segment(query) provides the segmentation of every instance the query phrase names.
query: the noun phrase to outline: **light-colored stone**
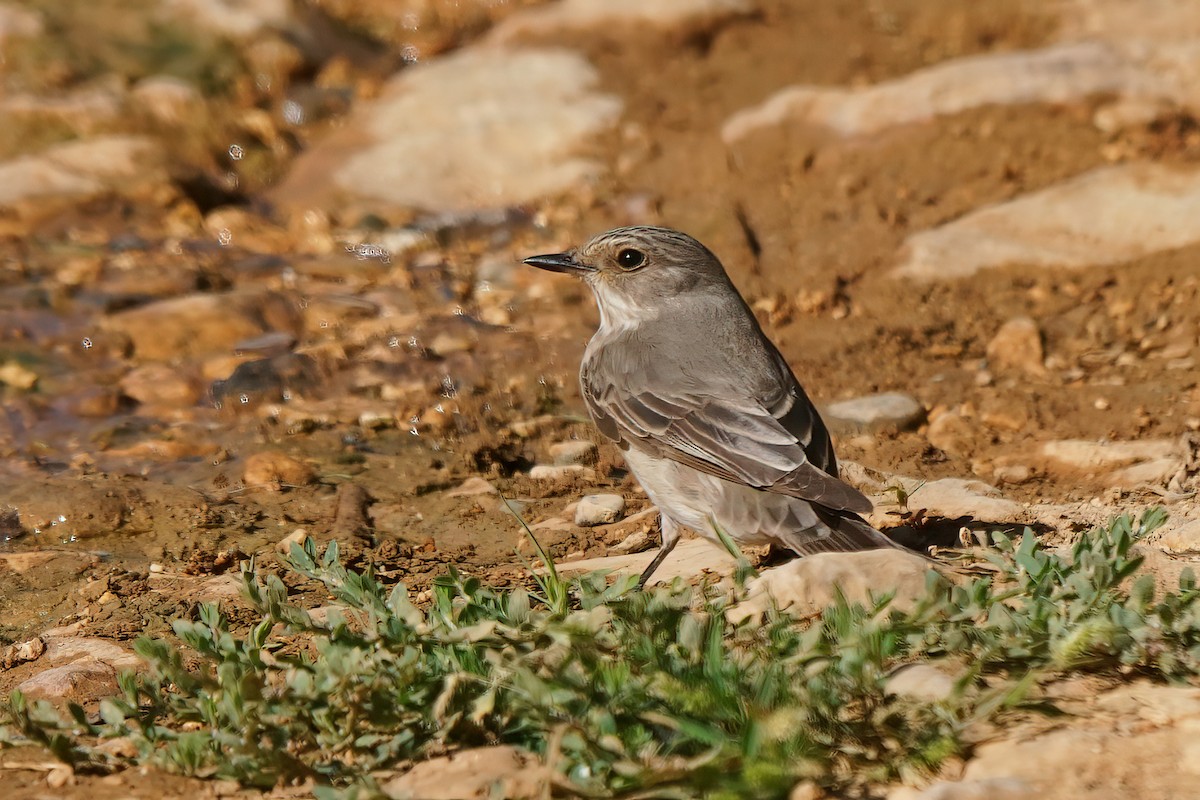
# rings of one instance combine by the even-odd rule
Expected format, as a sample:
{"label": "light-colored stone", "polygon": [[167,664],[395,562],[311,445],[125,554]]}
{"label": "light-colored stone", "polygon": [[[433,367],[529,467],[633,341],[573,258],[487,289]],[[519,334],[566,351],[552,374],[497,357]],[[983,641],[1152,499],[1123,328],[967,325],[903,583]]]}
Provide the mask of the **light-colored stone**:
{"label": "light-colored stone", "polygon": [[534,798],[547,794],[555,775],[538,761],[535,755],[511,746],[495,746],[471,749],[417,763],[410,771],[383,784],[382,789],[385,795],[396,800],[461,800],[465,798],[506,797],[517,798]]}
{"label": "light-colored stone", "polygon": [[1200,553],[1200,520],[1195,520],[1183,524],[1177,527],[1170,527],[1155,538],[1154,543],[1158,546],[1170,553],[1178,554],[1191,553]]}
{"label": "light-colored stone", "polygon": [[279,451],[265,451],[249,456],[246,460],[243,472],[243,480],[248,487],[264,487],[272,491],[279,491],[283,488],[307,485],[316,479],[315,473],[310,466]]}
{"label": "light-colored stone", "polygon": [[29,640],[12,644],[0,651],[0,670],[6,670],[20,664],[36,660],[42,656],[46,650],[45,640],[39,636]]}
{"label": "light-colored stone", "polygon": [[916,663],[901,668],[888,677],[885,684],[886,691],[891,694],[928,702],[937,702],[946,700],[954,696],[958,678],[945,668],[927,663]]}
{"label": "light-colored stone", "polygon": [[1014,778],[993,778],[989,779],[956,782],[940,781],[922,789],[910,787],[899,787],[887,795],[887,800],[1023,800],[1035,796],[1032,785],[1026,781]]}
{"label": "light-colored stone", "polygon": [[36,386],[38,379],[37,373],[14,361],[10,361],[0,365],[0,383],[18,389],[25,391],[31,390]]}
{"label": "light-colored stone", "polygon": [[195,405],[201,396],[201,388],[197,379],[165,364],[153,363],[134,368],[122,378],[119,385],[125,395],[142,404],[149,405],[164,405],[174,407],[185,407]]}
{"label": "light-colored stone", "polygon": [[964,278],[984,269],[1016,264],[1053,268],[1074,268],[1109,265],[1200,242],[1200,228],[1194,221],[1200,213],[1200,171],[1161,164],[1138,162],[1099,168],[1050,187],[969,213],[945,225],[911,235],[906,241],[893,276],[925,280]]}
{"label": "light-colored stone", "polygon": [[0,163],[0,207],[24,208],[31,203],[38,204],[53,200],[81,200],[100,194],[165,179],[163,145],[146,137],[122,136],[102,136],[56,145],[34,154],[23,155]]}
{"label": "light-colored stone", "polygon": [[644,552],[654,547],[654,542],[649,533],[644,531],[635,531],[617,544],[609,547],[609,553],[616,555],[621,555]]}
{"label": "light-colored stone", "polygon": [[1084,470],[1101,470],[1162,459],[1178,458],[1180,454],[1177,443],[1170,440],[1156,439],[1152,440],[1105,442],[1078,440],[1060,440],[1043,443],[1041,450],[1042,455],[1064,466]]}
{"label": "light-colored stone", "polygon": [[992,53],[953,59],[914,72],[903,77],[864,88],[834,89],[812,86],[789,87],[773,95],[760,105],[736,113],[722,127],[722,139],[731,144],[761,128],[793,122],[826,127],[844,136],[866,135],[899,125],[909,124],[988,105],[1073,102],[1100,93],[1167,99],[1179,94],[1179,87],[1136,64],[1114,48],[1102,43],[1083,42],[1057,45],[1042,50]]}
{"label": "light-colored stone", "polygon": [[498,489],[482,477],[474,476],[467,479],[456,488],[447,492],[447,497],[452,497],[475,496],[485,494],[496,494]]}
{"label": "light-colored stone", "polygon": [[346,160],[317,146],[298,161],[290,179],[276,195],[284,202],[325,190],[331,172],[336,187],[355,198],[438,212],[473,211],[517,205],[575,189],[600,173],[601,164],[580,154],[584,145],[595,135],[613,128],[620,115],[621,100],[598,90],[599,74],[581,54],[563,49],[510,49],[477,46],[403,71],[388,83],[380,97],[352,116],[346,126],[366,138]]}
{"label": "light-colored stone", "polygon": [[926,429],[926,438],[933,447],[951,455],[966,455],[972,452],[975,430],[970,422],[960,414],[954,411],[946,411],[931,419]]}
{"label": "light-colored stone", "polygon": [[555,465],[581,464],[590,465],[596,463],[598,450],[597,445],[593,442],[585,440],[567,440],[550,445],[549,453]]}
{"label": "light-colored stone", "polygon": [[1184,463],[1178,458],[1171,457],[1152,460],[1116,469],[1106,478],[1110,487],[1121,489],[1132,489],[1145,486],[1157,486],[1164,485],[1182,469]]}
{"label": "light-colored stone", "polygon": [[[1115,800],[1129,795],[1123,787],[1135,787],[1138,800],[1172,800],[1193,795],[1197,777],[1193,731],[1179,725],[1141,732],[1134,738],[1108,730],[1103,726],[1088,725],[1089,729],[1069,727],[1026,739],[997,741],[980,745],[964,770],[963,783],[1015,780],[1029,784],[1030,790],[1022,797],[1036,797],[1040,800]],[[1132,748],[1136,748],[1137,758],[1129,757]]]}
{"label": "light-colored stone", "polygon": [[47,662],[57,664],[76,661],[82,659],[103,662],[118,670],[138,667],[143,663],[140,657],[117,643],[96,637],[56,636],[45,636],[46,649],[44,656]]}
{"label": "light-colored stone", "polygon": [[260,33],[269,28],[284,29],[290,20],[292,3],[287,0],[168,0],[167,6],[177,16],[191,20],[210,30],[229,36],[247,37]]}
{"label": "light-colored stone", "polygon": [[938,516],[949,519],[965,517],[984,522],[1014,522],[1023,518],[1024,508],[1020,503],[1002,498],[998,489],[981,481],[951,478],[945,478],[921,484],[908,478],[903,481],[909,493],[908,507],[925,509],[930,516]]}
{"label": "light-colored stone", "polygon": [[285,319],[292,310],[292,305],[278,295],[249,290],[221,293],[200,293],[162,300],[114,314],[105,321],[106,326],[129,337],[137,357],[155,361],[169,361],[231,351],[238,342],[265,332],[264,313]]}
{"label": "light-colored stone", "polygon": [[825,407],[823,415],[830,424],[860,431],[869,431],[893,427],[902,430],[913,428],[920,423],[924,416],[924,408],[920,402],[907,394],[892,392],[860,397],[833,403]]}
{"label": "light-colored stone", "polygon": [[[677,577],[687,580],[697,578],[706,573],[712,573],[720,576],[731,575],[737,565],[732,556],[720,546],[701,538],[682,540],[649,580],[649,584],[668,584]],[[619,574],[639,574],[647,567],[657,551],[579,560],[558,567],[560,572],[586,572],[601,571]]]}
{"label": "light-colored stone", "polygon": [[173,76],[155,75],[140,80],[131,88],[130,95],[131,102],[162,123],[173,125],[184,123],[202,108],[204,100],[198,89],[188,81]]}
{"label": "light-colored stone", "polygon": [[579,502],[575,510],[575,519],[576,525],[588,527],[616,522],[622,516],[625,506],[625,499],[619,494],[594,494],[584,496]]}
{"label": "light-colored stone", "polygon": [[577,464],[570,464],[566,465],[536,465],[530,470],[529,475],[533,480],[552,481],[565,481],[575,477],[579,477],[589,480],[596,478],[595,471],[587,467]]}
{"label": "light-colored stone", "polygon": [[989,342],[986,349],[989,365],[994,367],[1019,369],[1029,374],[1036,375],[1044,374],[1044,351],[1041,332],[1036,322],[1029,317],[1018,317],[1009,320],[1003,324]]}
{"label": "light-colored stone", "polygon": [[302,547],[306,541],[310,538],[306,530],[302,528],[298,528],[276,543],[275,550],[278,554],[287,556],[290,552],[293,544]]}
{"label": "light-colored stone", "polygon": [[123,92],[112,86],[101,86],[78,89],[61,95],[50,96],[24,93],[11,95],[0,100],[0,116],[10,119],[61,124],[78,133],[89,134],[114,121],[122,114],[124,103]]}
{"label": "light-colored stone", "polygon": [[108,663],[88,658],[45,670],[19,684],[17,688],[28,697],[38,699],[61,699],[79,703],[86,702],[118,694],[117,671]]}
{"label": "light-colored stone", "polygon": [[732,621],[739,622],[762,615],[773,605],[798,617],[815,616],[837,599],[839,593],[851,602],[867,603],[886,594],[894,594],[893,604],[898,608],[909,608],[926,593],[926,576],[932,567],[925,558],[903,550],[884,549],[856,552],[816,553],[767,570],[749,584],[748,598],[726,612]]}
{"label": "light-colored stone", "polygon": [[538,6],[525,12],[510,16],[489,35],[491,40],[506,42],[525,36],[543,36],[564,31],[608,29],[613,26],[630,25],[640,29],[649,28],[669,29],[684,26],[713,26],[733,16],[747,14],[755,10],[750,0],[656,0],[652,3],[641,0],[562,0],[552,4]]}
{"label": "light-colored stone", "polygon": [[11,3],[0,3],[0,46],[8,39],[25,38],[31,38],[41,35],[44,30],[44,22],[42,16],[36,12]]}

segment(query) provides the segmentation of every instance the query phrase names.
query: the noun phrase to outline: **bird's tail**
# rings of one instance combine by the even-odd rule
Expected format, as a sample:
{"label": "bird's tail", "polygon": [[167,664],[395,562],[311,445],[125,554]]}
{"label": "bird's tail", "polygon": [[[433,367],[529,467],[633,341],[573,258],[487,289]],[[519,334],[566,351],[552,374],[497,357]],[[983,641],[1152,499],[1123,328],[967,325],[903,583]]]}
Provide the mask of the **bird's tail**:
{"label": "bird's tail", "polygon": [[842,552],[889,548],[906,549],[901,545],[877,530],[855,513],[828,509],[813,505],[813,509],[826,530],[816,531],[811,530],[790,534],[779,535],[779,539],[791,549],[801,555],[809,555],[821,552]]}

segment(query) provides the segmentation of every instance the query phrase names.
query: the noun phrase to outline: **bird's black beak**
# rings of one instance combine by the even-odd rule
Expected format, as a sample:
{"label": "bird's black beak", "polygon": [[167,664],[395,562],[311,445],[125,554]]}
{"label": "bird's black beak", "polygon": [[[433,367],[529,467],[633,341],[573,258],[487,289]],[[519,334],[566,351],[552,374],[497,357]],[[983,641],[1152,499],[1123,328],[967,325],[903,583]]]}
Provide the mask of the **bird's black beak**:
{"label": "bird's black beak", "polygon": [[523,260],[525,264],[549,271],[577,275],[583,274],[592,271],[591,267],[581,264],[575,259],[573,250],[561,253],[532,256]]}

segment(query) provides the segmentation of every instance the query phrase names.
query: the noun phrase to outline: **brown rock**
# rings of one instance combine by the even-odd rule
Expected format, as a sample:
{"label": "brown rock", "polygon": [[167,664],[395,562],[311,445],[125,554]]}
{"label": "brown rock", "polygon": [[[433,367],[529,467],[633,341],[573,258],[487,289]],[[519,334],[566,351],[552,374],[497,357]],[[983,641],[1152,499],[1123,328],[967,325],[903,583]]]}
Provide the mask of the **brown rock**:
{"label": "brown rock", "polygon": [[87,702],[118,694],[117,671],[113,666],[94,658],[84,658],[66,665],[45,670],[19,684],[17,688],[30,698],[43,699],[60,699],[76,702]]}
{"label": "brown rock", "polygon": [[273,328],[297,329],[297,309],[280,294],[255,291],[234,291],[225,293],[200,293],[158,301],[113,315],[105,322],[108,327],[128,337],[138,358],[156,361],[171,361],[183,358],[202,357],[232,351],[239,342],[262,334]]}
{"label": "brown rock", "polygon": [[541,797],[546,793],[553,774],[531,754],[511,746],[497,746],[465,750],[448,757],[436,758],[416,764],[409,772],[384,784],[382,791],[391,798],[421,798],[425,800],[457,800],[492,797],[526,798]]}
{"label": "brown rock", "polygon": [[815,616],[834,601],[840,592],[851,602],[866,602],[885,593],[894,593],[893,604],[898,608],[908,608],[926,593],[926,575],[931,569],[928,561],[913,553],[891,549],[841,553],[818,553],[763,571],[760,577],[750,582],[748,598],[728,611],[729,618],[735,622],[759,616],[773,603],[780,609],[801,617]]}
{"label": "brown rock", "polygon": [[307,485],[315,479],[315,472],[308,465],[281,452],[275,451],[264,451],[248,457],[243,472],[243,481],[250,487],[263,486],[272,491],[279,491],[283,488]]}
{"label": "brown rock", "polygon": [[33,389],[37,383],[39,375],[15,361],[10,361],[0,365],[0,384],[4,384],[14,388],[26,391]]}
{"label": "brown rock", "polygon": [[1044,361],[1045,357],[1041,334],[1036,322],[1029,317],[1019,317],[1010,320],[1002,325],[987,346],[987,355],[990,365],[1001,368],[1019,369],[1033,375],[1040,375],[1045,373]]}
{"label": "brown rock", "polygon": [[926,437],[932,446],[948,454],[962,456],[970,455],[973,451],[972,441],[975,432],[971,424],[956,412],[949,411],[941,414],[932,419],[926,428]]}
{"label": "brown rock", "polygon": [[154,363],[134,368],[121,379],[120,386],[125,395],[140,403],[147,405],[163,405],[175,407],[196,405],[201,395],[202,390],[198,380],[193,376],[161,363]]}

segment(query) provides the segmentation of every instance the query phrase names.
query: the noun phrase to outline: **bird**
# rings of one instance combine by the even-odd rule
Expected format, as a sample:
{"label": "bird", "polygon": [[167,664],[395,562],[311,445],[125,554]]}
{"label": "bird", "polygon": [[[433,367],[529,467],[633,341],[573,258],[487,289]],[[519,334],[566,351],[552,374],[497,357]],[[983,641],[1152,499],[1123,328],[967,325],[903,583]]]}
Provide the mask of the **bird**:
{"label": "bird", "polygon": [[662,545],[637,582],[643,587],[677,545],[684,527],[721,544],[721,530],[739,545],[777,544],[801,556],[821,552],[901,547],[861,518],[873,505],[865,495],[839,478],[837,461],[827,427],[777,347],[768,338],[717,257],[694,237],[665,227],[635,226],[611,229],[568,251],[524,258],[527,265],[580,278],[592,289],[599,312],[599,327],[586,346],[579,373],[581,395],[597,429],[620,448],[626,463],[660,513]]}

